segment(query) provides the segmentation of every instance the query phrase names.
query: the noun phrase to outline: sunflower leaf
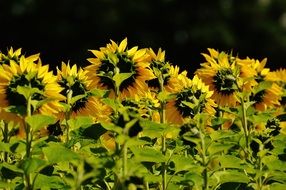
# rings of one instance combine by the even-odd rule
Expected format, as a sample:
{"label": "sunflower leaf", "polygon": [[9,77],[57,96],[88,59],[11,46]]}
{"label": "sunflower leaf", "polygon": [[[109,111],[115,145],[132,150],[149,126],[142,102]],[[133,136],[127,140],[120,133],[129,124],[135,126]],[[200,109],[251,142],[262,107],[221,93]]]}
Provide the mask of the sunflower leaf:
{"label": "sunflower leaf", "polygon": [[107,98],[109,94],[110,91],[106,90],[98,89],[94,89],[88,92],[90,93],[90,94],[94,96],[99,97]]}
{"label": "sunflower leaf", "polygon": [[86,97],[88,95],[86,94],[83,94],[79,95],[72,97],[69,103],[72,105],[76,103],[78,101]]}
{"label": "sunflower leaf", "polygon": [[68,120],[68,123],[70,127],[72,130],[85,126],[91,126],[93,123],[93,121],[91,117],[85,116],[79,116],[74,119],[72,119]]}
{"label": "sunflower leaf", "polygon": [[36,93],[39,94],[43,94],[42,91],[41,92],[38,88],[34,88],[25,86],[17,86],[17,90],[16,88],[17,93],[18,93],[24,96],[27,101],[29,98],[30,97]]}
{"label": "sunflower leaf", "polygon": [[117,88],[119,88],[123,81],[124,81],[129,78],[134,74],[132,73],[116,73],[113,77],[113,79]]}
{"label": "sunflower leaf", "polygon": [[56,118],[51,116],[38,114],[37,115],[33,115],[25,118],[25,120],[30,126],[34,131],[36,131],[42,128],[55,123],[56,122]]}
{"label": "sunflower leaf", "polygon": [[68,161],[77,160],[80,158],[78,154],[72,151],[60,144],[51,142],[53,143],[49,143],[47,147],[45,147],[42,149],[45,156],[49,162],[50,163],[55,163],[64,162]]}

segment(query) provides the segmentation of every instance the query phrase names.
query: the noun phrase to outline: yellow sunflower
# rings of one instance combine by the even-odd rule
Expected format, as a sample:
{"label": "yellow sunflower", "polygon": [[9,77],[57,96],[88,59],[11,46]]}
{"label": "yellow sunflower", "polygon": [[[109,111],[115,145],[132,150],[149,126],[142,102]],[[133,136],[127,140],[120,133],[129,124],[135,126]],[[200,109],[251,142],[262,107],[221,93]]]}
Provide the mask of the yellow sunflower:
{"label": "yellow sunflower", "polygon": [[28,57],[26,57],[23,55],[21,55],[21,54],[22,49],[20,48],[14,51],[12,47],[7,51],[7,54],[1,53],[0,51],[0,63],[1,65],[6,64],[8,65],[13,62],[14,63],[15,63],[19,64],[20,60],[20,57],[23,56],[27,60],[25,61],[29,61],[33,62],[39,59],[39,54],[35,54]]}
{"label": "yellow sunflower", "polygon": [[254,106],[257,110],[261,111],[265,111],[266,109],[275,107],[280,106],[280,101],[283,94],[282,87],[278,85],[277,80],[279,80],[278,75],[272,72],[270,72],[270,69],[265,67],[267,60],[268,59],[264,59],[262,62],[256,61],[253,67],[256,70],[257,74],[255,77],[257,84],[253,89],[252,94],[251,92],[250,100],[254,102]]}
{"label": "yellow sunflower", "polygon": [[116,87],[114,78],[116,74],[130,73],[130,76],[123,80],[118,89],[120,93],[118,95],[123,98],[126,97],[133,97],[137,94],[141,94],[149,88],[144,81],[154,78],[153,74],[149,68],[150,63],[148,61],[148,54],[146,53],[146,49],[140,49],[136,46],[130,49],[127,49],[127,38],[125,38],[119,45],[113,41],[105,46],[99,49],[101,50],[91,50],[91,52],[97,57],[93,58],[89,58],[88,60],[91,64],[84,69],[87,71],[87,75],[91,81],[91,87],[94,88],[106,89],[111,90],[111,96],[114,96]]}
{"label": "yellow sunflower", "polygon": [[286,111],[286,110],[284,110],[286,107],[286,69],[282,69],[282,68],[275,71],[269,72],[267,76],[266,75],[265,80],[267,80],[275,82],[282,88],[282,96],[280,102],[281,106],[283,111]]}
{"label": "yellow sunflower", "polygon": [[[73,65],[72,68],[69,64],[62,63],[61,69],[57,68],[57,72],[58,84],[63,88],[61,94],[66,97],[65,103],[69,103],[69,98],[73,98],[78,97],[77,101],[72,102],[70,106],[70,117],[74,118],[77,116],[91,116],[94,120],[99,121],[105,121],[109,120],[109,116],[111,112],[111,110],[108,106],[103,104],[99,99],[92,95],[90,91],[90,82],[86,76],[86,72],[80,68],[78,70],[77,65]],[[64,112],[61,112],[59,116],[62,120],[64,117]]]}
{"label": "yellow sunflower", "polygon": [[166,118],[167,122],[175,124],[182,125],[187,120],[194,117],[197,113],[207,113],[210,115],[214,115],[216,111],[213,109],[217,106],[211,97],[213,92],[209,90],[209,87],[205,85],[199,77],[195,75],[192,80],[186,77],[182,82],[185,86],[181,91],[175,94],[175,98],[168,101],[166,105]]}
{"label": "yellow sunflower", "polygon": [[158,51],[157,55],[150,47],[147,52],[151,56],[149,57],[150,67],[155,77],[153,79],[149,80],[146,81],[149,87],[153,90],[157,91],[161,88],[159,80],[162,80],[163,85],[165,90],[168,92],[172,93],[180,91],[181,88],[182,90],[182,86],[180,78],[186,76],[188,72],[184,71],[181,73],[179,73],[179,68],[180,67],[171,65],[171,63],[165,61],[165,51],[162,51],[160,47]]}
{"label": "yellow sunflower", "polygon": [[210,55],[206,54],[201,54],[206,58],[206,62],[201,64],[201,68],[200,68],[195,72],[202,80],[205,84],[209,86],[210,90],[214,92],[212,97],[218,105],[223,106],[235,106],[238,101],[237,95],[238,87],[237,82],[235,82],[239,80],[239,75],[240,73],[235,63],[235,58],[229,55],[224,52],[220,52],[220,53],[213,49],[208,49]]}
{"label": "yellow sunflower", "polygon": [[[59,101],[65,98],[60,94],[61,88],[56,82],[56,78],[51,71],[49,73],[49,69],[48,65],[41,66],[43,65],[39,59],[37,63],[34,62],[36,56],[32,59],[27,59],[23,56],[21,56],[18,64],[13,61],[8,64],[3,65],[0,69],[0,106],[2,109],[0,115],[0,119],[4,120],[9,121],[19,122],[19,118],[23,118],[26,114],[27,106],[28,101],[26,100],[25,96],[20,93],[20,87],[29,88],[36,90],[31,96],[31,100],[35,102],[39,102],[40,103],[32,107],[32,113],[38,113],[48,115],[52,115],[57,113],[62,107],[60,106]],[[16,113],[15,110],[19,110]]]}

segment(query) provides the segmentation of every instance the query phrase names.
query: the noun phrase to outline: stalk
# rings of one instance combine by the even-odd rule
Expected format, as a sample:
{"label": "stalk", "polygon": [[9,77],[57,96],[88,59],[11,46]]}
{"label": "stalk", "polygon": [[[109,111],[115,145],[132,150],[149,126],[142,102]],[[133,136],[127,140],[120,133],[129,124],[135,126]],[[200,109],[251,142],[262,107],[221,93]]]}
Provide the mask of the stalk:
{"label": "stalk", "polygon": [[[25,122],[25,126],[26,146],[26,159],[30,159],[31,157],[31,151],[32,137],[30,126]],[[25,186],[27,190],[31,190],[32,188],[31,182],[31,178],[30,174],[25,174]],[[30,117],[32,114],[31,100],[32,100],[30,95],[27,101],[27,117]]]}
{"label": "stalk", "polygon": [[246,146],[245,148],[246,158],[248,158],[249,154],[249,132],[247,123],[247,119],[246,112],[245,103],[243,98],[241,98],[242,115],[242,125],[244,133]]}
{"label": "stalk", "polygon": [[208,186],[209,186],[208,183],[208,175],[207,166],[208,162],[207,164],[206,148],[204,137],[204,135],[201,129],[200,130],[199,136],[201,141],[202,154],[201,152],[202,159],[202,163],[205,168],[204,167],[203,176],[204,181],[203,190],[207,190],[209,189]]}
{"label": "stalk", "polygon": [[[166,190],[167,188],[167,164],[164,160],[164,162],[162,162],[162,168],[161,172],[162,178],[162,190]],[[161,106],[160,113],[160,123],[163,124],[165,123],[166,119],[166,110],[165,108],[166,104],[164,100],[161,100],[160,102]],[[161,135],[161,150],[163,155],[166,155],[167,148],[166,145],[166,138],[164,134],[162,137]],[[164,92],[164,80],[162,74],[158,77],[158,78],[160,85],[160,92]]]}

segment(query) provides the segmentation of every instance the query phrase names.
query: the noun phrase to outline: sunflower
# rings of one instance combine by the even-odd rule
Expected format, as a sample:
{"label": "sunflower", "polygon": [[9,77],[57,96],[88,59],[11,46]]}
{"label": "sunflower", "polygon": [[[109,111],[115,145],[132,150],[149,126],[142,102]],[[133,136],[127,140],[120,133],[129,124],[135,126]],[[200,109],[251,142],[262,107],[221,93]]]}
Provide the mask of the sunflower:
{"label": "sunflower", "polygon": [[175,93],[175,97],[167,102],[166,107],[166,118],[167,122],[180,125],[184,124],[186,120],[194,118],[195,115],[201,113],[207,113],[210,115],[214,115],[216,111],[213,109],[217,106],[211,97],[213,92],[209,90],[209,87],[205,85],[199,77],[195,75],[192,80],[186,77],[182,82],[185,86],[179,93]]}
{"label": "sunflower", "polygon": [[27,114],[26,111],[28,106],[28,102],[24,95],[22,95],[21,88],[30,88],[33,92],[30,96],[33,102],[32,113],[37,113],[47,115],[53,115],[57,113],[61,108],[59,101],[65,98],[60,94],[61,88],[56,82],[56,77],[49,70],[48,64],[43,66],[40,60],[36,63],[34,62],[36,55],[32,60],[31,58],[27,59],[23,56],[21,56],[18,64],[12,60],[9,65],[7,64],[0,66],[0,106],[2,109],[0,115],[0,119],[8,121],[13,121],[17,123],[21,123],[21,119]]}
{"label": "sunflower", "polygon": [[278,70],[270,72],[268,74],[265,78],[265,80],[267,80],[275,82],[282,88],[282,96],[280,102],[280,103],[284,110],[286,107],[286,69],[278,69]]}
{"label": "sunflower", "polygon": [[279,80],[278,75],[272,72],[271,73],[269,68],[265,68],[266,63],[266,59],[262,60],[264,61],[258,62],[258,60],[254,66],[254,67],[257,73],[255,77],[257,84],[253,89],[252,94],[251,92],[250,100],[254,102],[254,108],[260,111],[264,111],[268,108],[272,108],[275,107],[280,106],[280,101],[283,94],[282,87],[278,85],[277,81]]}
{"label": "sunflower", "polygon": [[[91,64],[84,69],[87,71],[87,75],[91,81],[91,88],[107,89],[111,91],[111,96],[116,94],[122,98],[127,97],[133,97],[137,94],[141,94],[148,89],[148,87],[145,82],[146,80],[150,80],[154,77],[149,67],[150,63],[148,61],[148,54],[146,53],[146,49],[140,49],[136,46],[130,49],[127,49],[127,38],[125,38],[119,45],[111,40],[111,43],[107,44],[106,47],[101,47],[100,50],[91,50],[91,52],[97,57],[93,58],[89,58],[88,60]],[[116,83],[115,77],[123,73],[131,75],[121,81],[120,85],[117,88]],[[116,91],[116,89],[118,89],[118,95]]]}
{"label": "sunflower", "polygon": [[[13,62],[14,63],[15,63],[19,64],[20,60],[20,57],[23,56],[24,58],[24,55],[21,55],[21,54],[22,49],[20,48],[14,51],[12,47],[7,51],[7,54],[1,53],[0,51],[0,63],[1,65],[6,64],[8,65],[9,64]],[[26,61],[30,61],[33,62],[39,59],[39,55],[41,54],[35,54],[28,57],[25,57]]]}
{"label": "sunflower", "polygon": [[238,100],[237,96],[238,86],[236,81],[240,80],[239,79],[239,72],[238,68],[235,63],[235,58],[229,55],[224,52],[220,52],[220,53],[213,49],[208,49],[210,55],[206,54],[201,54],[206,58],[206,62],[201,64],[202,67],[198,69],[195,73],[199,76],[206,85],[209,85],[210,90],[214,92],[212,97],[218,105],[223,106],[236,106]]}
{"label": "sunflower", "polygon": [[[103,104],[99,99],[92,95],[90,91],[90,82],[86,76],[86,72],[81,68],[77,69],[77,65],[70,66],[70,63],[66,64],[63,62],[61,66],[61,69],[57,68],[57,80],[59,85],[63,88],[60,93],[66,97],[65,103],[71,104],[70,107],[70,118],[74,118],[78,116],[91,116],[94,120],[101,121],[107,121],[110,114],[111,110],[108,106]],[[60,112],[59,116],[62,120],[64,117],[64,112]],[[77,97],[78,97],[75,102],[70,103],[71,99]]]}
{"label": "sunflower", "polygon": [[171,65],[172,64],[166,61],[165,60],[165,51],[162,51],[160,47],[157,54],[150,48],[147,51],[150,56],[150,61],[149,59],[151,69],[155,78],[146,81],[149,87],[150,88],[154,91],[159,91],[161,87],[159,81],[162,80],[162,83],[165,90],[170,93],[177,92],[182,88],[182,86],[180,78],[187,75],[187,74],[186,70],[181,73],[179,73],[179,68],[180,67]]}

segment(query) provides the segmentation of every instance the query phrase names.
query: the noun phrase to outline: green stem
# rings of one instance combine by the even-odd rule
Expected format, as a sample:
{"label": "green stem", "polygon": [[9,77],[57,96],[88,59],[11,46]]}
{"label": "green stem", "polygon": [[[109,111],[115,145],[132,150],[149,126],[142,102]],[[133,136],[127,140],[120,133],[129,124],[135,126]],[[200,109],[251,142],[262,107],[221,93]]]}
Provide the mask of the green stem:
{"label": "green stem", "polygon": [[246,112],[245,103],[243,98],[241,98],[242,115],[242,125],[244,133],[246,146],[245,147],[245,152],[246,156],[244,157],[248,158],[249,154],[249,130],[247,124],[247,119]]}
{"label": "green stem", "polygon": [[[166,190],[167,188],[167,164],[164,160],[164,162],[162,162],[162,168],[161,172],[162,178],[162,190]],[[165,123],[166,119],[166,108],[165,110],[166,103],[163,99],[160,103],[161,104],[160,115],[160,123],[163,124]],[[166,155],[167,148],[166,145],[166,138],[164,133],[162,137],[161,135],[161,142],[162,146],[161,149],[163,155]],[[160,85],[160,92],[164,92],[164,82],[163,77],[162,75],[158,77],[158,78]]]}
{"label": "green stem", "polygon": [[123,153],[122,157],[123,161],[122,159],[123,163],[123,179],[126,179],[127,173],[127,154],[128,148],[126,143],[124,143],[123,146]]}
{"label": "green stem", "polygon": [[[30,159],[31,157],[32,140],[33,140],[31,132],[31,129],[29,125],[25,121],[25,128],[26,144],[26,159]],[[25,174],[25,186],[27,190],[31,190],[32,188],[31,182],[31,178],[30,174]],[[32,114],[31,96],[30,96],[27,101],[27,117],[30,117]]]}
{"label": "green stem", "polygon": [[201,144],[202,153],[201,151],[202,161],[202,163],[204,167],[203,174],[204,183],[203,190],[208,190],[208,174],[207,167],[208,163],[206,155],[206,147],[204,138],[204,134],[203,133],[201,129],[199,135],[200,136]]}

